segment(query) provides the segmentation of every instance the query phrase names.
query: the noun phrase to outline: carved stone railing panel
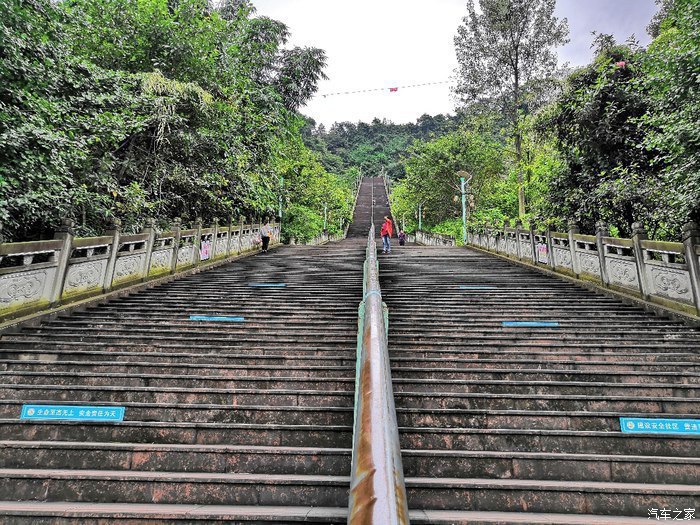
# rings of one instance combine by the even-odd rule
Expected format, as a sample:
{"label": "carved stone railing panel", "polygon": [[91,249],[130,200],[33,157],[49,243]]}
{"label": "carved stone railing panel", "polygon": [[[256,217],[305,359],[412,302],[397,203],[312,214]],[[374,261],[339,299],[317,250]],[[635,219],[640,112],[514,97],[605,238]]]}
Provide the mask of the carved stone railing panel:
{"label": "carved stone railing panel", "polygon": [[646,261],[646,267],[648,280],[652,287],[651,294],[688,304],[693,304],[693,296],[690,278],[688,271],[671,267],[651,261]]}
{"label": "carved stone railing panel", "polygon": [[546,235],[540,234],[535,234],[534,237],[535,244],[535,248],[536,262],[547,265],[550,263],[550,257],[549,248]]}
{"label": "carved stone railing panel", "polygon": [[214,259],[219,259],[227,257],[229,253],[229,240],[228,231],[223,231],[225,232],[220,232],[216,240],[216,246]]}
{"label": "carved stone railing panel", "polygon": [[0,316],[7,316],[19,310],[29,308],[39,308],[43,306],[48,306],[51,302],[50,297],[57,272],[57,266],[41,269],[24,271],[0,275]]}
{"label": "carved stone railing panel", "polygon": [[77,263],[70,263],[66,275],[65,282],[63,286],[62,299],[67,299],[76,296],[94,292],[99,293],[102,289],[107,269],[107,256],[96,260]]}
{"label": "carved stone railing panel", "polygon": [[146,253],[139,253],[134,255],[129,254],[125,255],[120,254],[117,259],[115,267],[114,274],[112,281],[113,286],[139,280],[143,277],[146,258]]}
{"label": "carved stone railing panel", "polygon": [[507,255],[518,258],[518,249],[517,230],[508,228],[507,227],[505,231],[506,243],[506,251]]}
{"label": "carved stone railing panel", "polygon": [[172,266],[173,252],[172,246],[154,250],[151,256],[149,276],[156,276],[166,274],[170,272]]}
{"label": "carved stone railing panel", "polygon": [[639,278],[635,261],[631,258],[627,258],[619,256],[606,255],[606,264],[611,285],[640,290]]}
{"label": "carved stone railing panel", "polygon": [[595,236],[581,235],[574,235],[575,244],[574,249],[576,259],[581,273],[587,274],[602,281],[600,264],[600,260],[597,248],[597,241]]}

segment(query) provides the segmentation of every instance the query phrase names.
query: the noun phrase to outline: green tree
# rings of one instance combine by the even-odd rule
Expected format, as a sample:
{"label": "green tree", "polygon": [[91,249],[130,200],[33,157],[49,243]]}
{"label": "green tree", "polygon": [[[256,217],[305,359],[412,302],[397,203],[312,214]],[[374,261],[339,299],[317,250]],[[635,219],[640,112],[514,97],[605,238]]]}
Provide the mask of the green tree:
{"label": "green tree", "polygon": [[677,0],[673,2],[665,1],[667,15],[659,25],[659,36],[650,44],[642,62],[644,74],[641,80],[644,88],[650,97],[649,110],[646,121],[648,132],[645,144],[651,151],[659,151],[661,163],[667,166],[665,174],[668,180],[667,188],[672,197],[671,218],[677,230],[679,224],[690,219],[700,222],[700,82],[700,23],[700,3],[689,0]]}
{"label": "green tree", "polygon": [[443,221],[461,216],[461,204],[458,171],[466,171],[472,176],[471,187],[476,208],[491,192],[494,184],[504,174],[503,155],[503,144],[495,137],[473,130],[460,130],[426,142],[416,142],[410,150],[405,162],[406,171],[405,186],[396,198],[407,199],[410,203],[395,202],[401,208],[416,209],[420,203],[424,211],[427,226],[435,225]]}
{"label": "green tree", "polygon": [[634,45],[615,45],[609,36],[601,35],[596,40],[598,47],[596,58],[592,64],[576,71],[567,78],[565,91],[547,116],[543,116],[544,127],[553,131],[558,147],[566,161],[568,167],[553,177],[549,195],[553,214],[578,220],[586,230],[592,231],[598,219],[615,225],[622,234],[630,234],[632,224],[637,221],[645,222],[652,230],[666,227],[670,208],[659,163],[655,162],[659,152],[643,147],[647,130],[641,121],[650,110],[650,99],[645,90],[640,88],[643,74],[640,65],[644,52]]}
{"label": "green tree", "polygon": [[[556,68],[557,60],[554,49],[568,41],[568,28],[566,20],[559,20],[554,16],[555,0],[480,0],[481,13],[477,12],[474,0],[468,0],[467,12],[455,38],[455,45],[458,63],[458,83],[456,91],[464,105],[483,104],[504,114],[510,123],[510,132],[514,139],[516,167],[522,163],[522,139],[519,123],[521,116],[534,110],[544,97],[542,91],[550,87],[557,75]],[[518,171],[519,193],[519,214],[524,215],[526,208],[523,173]]]}

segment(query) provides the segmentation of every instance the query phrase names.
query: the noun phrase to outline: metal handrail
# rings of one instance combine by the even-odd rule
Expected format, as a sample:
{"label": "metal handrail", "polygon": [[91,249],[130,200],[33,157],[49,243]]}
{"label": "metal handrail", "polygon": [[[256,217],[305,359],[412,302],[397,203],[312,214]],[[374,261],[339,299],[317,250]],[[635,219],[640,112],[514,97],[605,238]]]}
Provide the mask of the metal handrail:
{"label": "metal handrail", "polygon": [[352,465],[348,523],[354,525],[403,525],[409,523],[408,511],[391,377],[387,339],[388,313],[381,296],[376,244],[373,224],[369,231],[363,281],[363,299],[359,308],[355,405],[355,417],[353,433]]}

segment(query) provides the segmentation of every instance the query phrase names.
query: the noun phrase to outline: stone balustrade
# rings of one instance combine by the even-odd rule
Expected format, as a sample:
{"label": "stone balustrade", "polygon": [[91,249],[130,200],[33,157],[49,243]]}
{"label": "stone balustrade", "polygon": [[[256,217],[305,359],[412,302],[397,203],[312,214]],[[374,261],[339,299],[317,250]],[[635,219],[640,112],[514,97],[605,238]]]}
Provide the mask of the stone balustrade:
{"label": "stone balustrade", "polygon": [[[117,220],[104,236],[84,238],[73,237],[71,221],[65,219],[52,240],[14,243],[0,243],[0,322],[41,310],[104,293],[151,279],[180,272],[226,259],[257,248],[261,223],[245,224],[243,220],[223,226],[216,221],[211,227],[204,228],[200,219],[190,229],[183,229],[177,218],[169,231],[157,232],[152,221],[148,222],[140,233],[125,235],[120,230],[120,225]],[[270,244],[280,243],[280,227],[273,223],[273,236]]]}
{"label": "stone balustrade", "polygon": [[[683,228],[683,242],[666,242],[649,240],[641,224],[634,224],[632,239],[611,237],[606,224],[600,221],[596,226],[596,235],[582,235],[578,226],[573,222],[569,224],[568,232],[540,231],[524,228],[518,221],[514,227],[498,228],[486,225],[470,228],[467,240],[468,244],[530,264],[595,283],[601,286],[641,298],[680,311],[700,316],[700,231],[695,223],[689,223]],[[432,246],[447,246],[456,244],[453,237],[420,231],[415,233],[415,241],[420,244]]]}

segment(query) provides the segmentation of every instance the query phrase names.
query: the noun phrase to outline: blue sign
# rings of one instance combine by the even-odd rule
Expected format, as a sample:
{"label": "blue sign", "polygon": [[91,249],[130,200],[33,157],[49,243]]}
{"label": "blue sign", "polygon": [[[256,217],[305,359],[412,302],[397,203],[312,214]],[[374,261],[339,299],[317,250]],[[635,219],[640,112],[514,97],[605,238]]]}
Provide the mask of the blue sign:
{"label": "blue sign", "polygon": [[498,288],[496,286],[480,285],[460,285],[460,289],[467,290],[494,290]]}
{"label": "blue sign", "polygon": [[194,321],[206,321],[229,322],[242,322],[246,319],[243,317],[221,316],[194,315],[190,315],[189,320]]}
{"label": "blue sign", "polygon": [[103,406],[87,406],[65,405],[23,405],[20,417],[21,420],[65,420],[88,421],[123,421],[125,411],[125,407]]}
{"label": "blue sign", "polygon": [[501,326],[508,327],[558,327],[560,323],[551,321],[503,321]]}
{"label": "blue sign", "polygon": [[249,287],[262,287],[277,288],[286,287],[286,283],[249,283]]}
{"label": "blue sign", "polygon": [[691,434],[700,435],[700,419],[668,419],[646,418],[632,418],[620,417],[620,425],[622,433],[645,433],[668,434]]}

